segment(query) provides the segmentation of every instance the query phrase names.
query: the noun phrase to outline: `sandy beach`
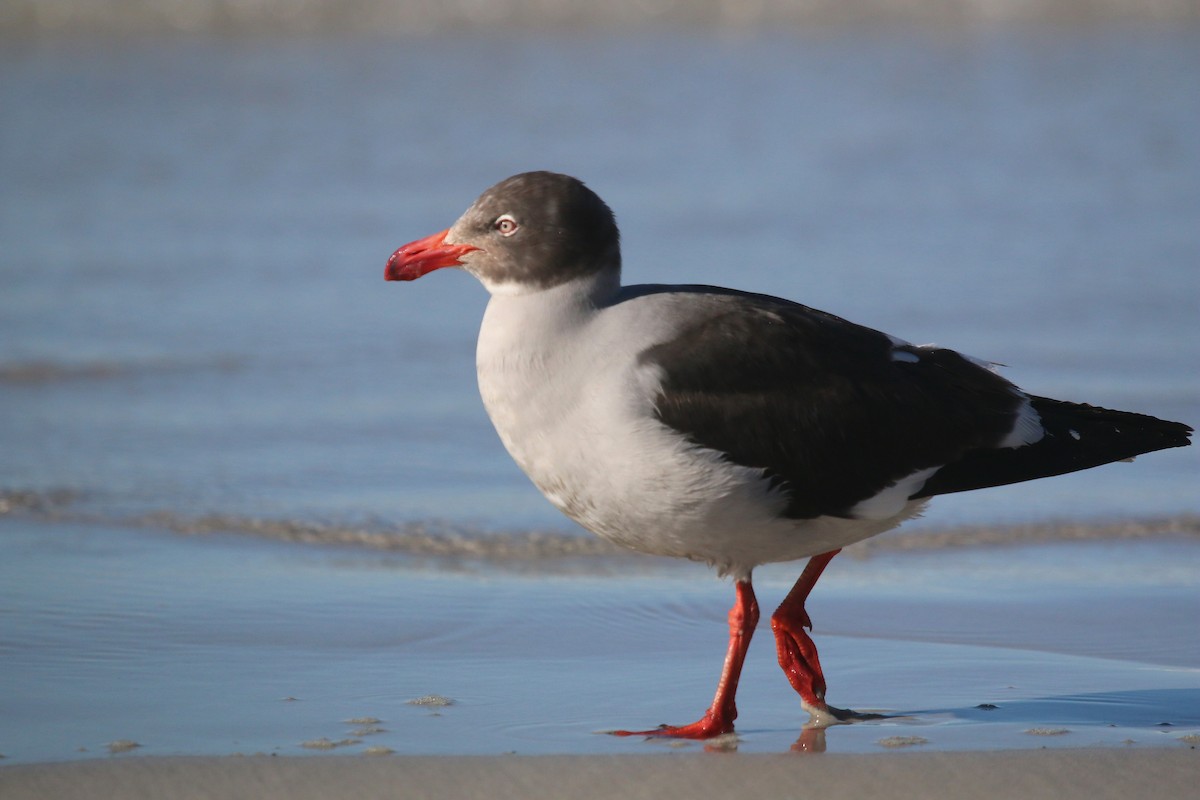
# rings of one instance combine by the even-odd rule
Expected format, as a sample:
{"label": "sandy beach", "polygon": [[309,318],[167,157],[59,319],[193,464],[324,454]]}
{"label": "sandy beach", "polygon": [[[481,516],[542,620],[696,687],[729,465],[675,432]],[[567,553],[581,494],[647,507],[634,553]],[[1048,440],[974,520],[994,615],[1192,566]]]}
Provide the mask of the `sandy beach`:
{"label": "sandy beach", "polygon": [[1182,797],[1193,791],[1200,758],[1195,746],[1187,750],[1141,752],[1094,750],[959,754],[937,753],[857,756],[813,755],[742,756],[694,755],[571,757],[288,758],[141,758],[118,762],[85,762],[62,766],[35,765],[0,769],[0,789],[7,800],[90,800],[99,796],[130,800],[208,800],[212,798],[256,797],[265,800],[323,800],[330,797],[381,798],[577,798],[581,800],[659,798],[666,796],[709,798],[778,798],[804,795],[835,798],[886,797],[1094,800],[1135,796]]}

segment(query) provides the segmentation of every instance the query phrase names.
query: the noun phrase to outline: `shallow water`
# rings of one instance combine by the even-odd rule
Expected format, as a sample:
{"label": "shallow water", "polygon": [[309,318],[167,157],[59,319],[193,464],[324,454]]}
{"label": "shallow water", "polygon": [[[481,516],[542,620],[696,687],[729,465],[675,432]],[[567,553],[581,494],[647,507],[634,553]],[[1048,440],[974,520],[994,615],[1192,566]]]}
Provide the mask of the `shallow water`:
{"label": "shallow water", "polygon": [[[670,745],[597,735],[599,730],[691,720],[710,699],[723,651],[729,588],[698,567],[670,562],[626,576],[433,570],[419,560],[343,548],[305,548],[232,536],[199,536],[8,520],[0,522],[0,600],[5,687],[0,696],[0,750],[12,763],[107,756],[109,742],[133,741],[139,754],[308,753],[314,742],[354,739],[334,751],[360,753],[373,746],[408,754],[584,753],[657,752]],[[971,750],[1052,746],[1187,746],[1183,737],[1200,734],[1200,646],[1193,625],[1200,595],[1200,552],[1194,539],[1142,542],[895,554],[834,562],[809,605],[833,701],[892,716],[879,721],[805,732],[805,715],[775,663],[766,625],[751,650],[739,695],[739,750],[783,753],[795,744],[837,752],[880,752],[892,737],[922,737],[926,748]],[[768,609],[784,596],[794,574],[776,567],[760,575],[758,595]],[[1068,558],[1075,579],[1048,578]],[[412,703],[430,695],[452,701],[444,706]],[[1150,575],[1143,565],[1171,565]]]}

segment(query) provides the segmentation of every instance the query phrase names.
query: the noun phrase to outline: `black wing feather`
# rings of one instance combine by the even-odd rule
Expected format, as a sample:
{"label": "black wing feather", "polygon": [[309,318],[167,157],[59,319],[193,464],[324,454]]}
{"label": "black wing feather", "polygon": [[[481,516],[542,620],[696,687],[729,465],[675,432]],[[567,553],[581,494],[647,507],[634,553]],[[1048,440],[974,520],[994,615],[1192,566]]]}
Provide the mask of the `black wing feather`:
{"label": "black wing feather", "polygon": [[701,446],[717,450],[733,463],[761,469],[790,498],[784,515],[796,519],[826,515],[849,516],[854,505],[918,470],[954,462],[970,451],[995,445],[1010,431],[1021,399],[1009,382],[950,350],[908,347],[917,360],[894,360],[894,344],[886,335],[802,305],[771,297],[716,290],[696,301],[697,321],[671,340],[647,349],[640,357],[662,369],[664,377],[656,406],[657,418]]}
{"label": "black wing feather", "polygon": [[1151,416],[1034,396],[1032,403],[1041,420],[1046,434],[1038,442],[1018,448],[1005,448],[973,451],[938,471],[914,497],[923,497],[1007,484],[1082,470],[1163,449],[1189,445],[1190,427],[1182,423],[1166,421]]}

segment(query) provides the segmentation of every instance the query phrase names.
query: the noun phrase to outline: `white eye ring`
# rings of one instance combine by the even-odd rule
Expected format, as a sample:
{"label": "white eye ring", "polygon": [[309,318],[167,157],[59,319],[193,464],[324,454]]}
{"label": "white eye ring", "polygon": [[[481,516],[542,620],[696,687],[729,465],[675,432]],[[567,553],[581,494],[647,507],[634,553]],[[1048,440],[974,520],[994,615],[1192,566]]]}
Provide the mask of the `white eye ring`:
{"label": "white eye ring", "polygon": [[509,214],[503,214],[494,221],[493,226],[495,230],[505,237],[513,235],[518,230],[519,225],[515,219]]}

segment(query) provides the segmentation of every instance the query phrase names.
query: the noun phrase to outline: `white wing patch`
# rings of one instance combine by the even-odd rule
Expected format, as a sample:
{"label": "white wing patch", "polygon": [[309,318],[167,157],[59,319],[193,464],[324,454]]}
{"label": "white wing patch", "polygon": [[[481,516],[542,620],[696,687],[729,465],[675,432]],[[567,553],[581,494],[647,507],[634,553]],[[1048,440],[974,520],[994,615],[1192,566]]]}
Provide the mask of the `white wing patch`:
{"label": "white wing patch", "polygon": [[911,496],[919,492],[929,478],[940,469],[940,466],[919,470],[897,481],[877,494],[858,503],[850,509],[850,514],[854,519],[873,520],[882,520],[898,515],[908,503]]}
{"label": "white wing patch", "polygon": [[1013,427],[1005,438],[999,443],[998,447],[1005,448],[1016,448],[1035,443],[1043,438],[1045,434],[1045,429],[1041,422],[1040,415],[1033,407],[1028,396],[1018,391],[1018,395],[1022,400]]}

